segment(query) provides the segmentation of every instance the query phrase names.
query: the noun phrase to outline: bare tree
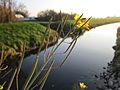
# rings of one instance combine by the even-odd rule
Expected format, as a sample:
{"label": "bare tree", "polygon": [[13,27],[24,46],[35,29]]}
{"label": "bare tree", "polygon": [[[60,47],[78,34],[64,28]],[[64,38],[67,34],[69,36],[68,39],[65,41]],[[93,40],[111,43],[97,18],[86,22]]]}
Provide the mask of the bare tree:
{"label": "bare tree", "polygon": [[29,14],[27,10],[26,7],[23,3],[19,3],[15,8],[14,11],[21,12],[25,14],[27,17]]}
{"label": "bare tree", "polygon": [[47,21],[52,17],[54,21],[56,18],[57,14],[58,13],[53,10],[45,10],[47,11],[43,11],[39,12],[37,16],[39,16],[37,17]]}
{"label": "bare tree", "polygon": [[24,15],[28,16],[28,12],[25,5],[21,3],[17,5],[16,1],[14,0],[0,0],[0,22],[4,22],[2,23],[7,22],[15,21],[16,20],[15,13],[16,11],[20,11],[20,12],[24,13]]}

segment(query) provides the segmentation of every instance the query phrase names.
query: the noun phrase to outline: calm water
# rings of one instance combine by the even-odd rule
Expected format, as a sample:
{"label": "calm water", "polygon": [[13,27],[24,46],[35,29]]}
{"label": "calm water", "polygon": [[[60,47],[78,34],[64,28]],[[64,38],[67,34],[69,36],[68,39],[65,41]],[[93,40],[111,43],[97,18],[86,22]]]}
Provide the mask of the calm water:
{"label": "calm water", "polygon": [[[112,61],[112,60],[114,56],[114,51],[112,48],[112,46],[114,46],[116,42],[116,37],[117,27],[120,26],[120,23],[115,23],[117,24],[112,24],[101,26],[91,30],[91,31],[85,33],[83,36],[79,37],[77,42],[71,54],[64,65],[61,68],[60,65],[62,62],[64,55],[58,54],[60,55],[55,55],[54,59],[56,60],[55,63],[54,68],[51,72],[47,80],[45,85],[44,90],[72,90],[73,86],[78,84],[79,82],[83,82],[87,84],[88,88],[87,90],[97,90],[95,89],[96,85],[95,86],[94,82],[99,82],[97,83],[102,84],[98,81],[97,81],[94,75],[99,75],[100,72],[103,72],[103,67],[106,67],[108,62]],[[36,56],[32,55],[26,58],[25,57],[25,62],[23,63],[22,70],[25,73],[29,73],[30,69],[33,64],[33,61],[35,57]],[[63,43],[62,44],[60,47],[57,51],[58,52],[63,52],[68,45],[69,44]],[[39,53],[39,63],[42,64],[42,59],[44,52],[40,52],[42,53]],[[65,40],[67,41],[65,42],[69,42],[73,39],[69,38]],[[49,49],[50,50],[52,47],[49,48]]]}

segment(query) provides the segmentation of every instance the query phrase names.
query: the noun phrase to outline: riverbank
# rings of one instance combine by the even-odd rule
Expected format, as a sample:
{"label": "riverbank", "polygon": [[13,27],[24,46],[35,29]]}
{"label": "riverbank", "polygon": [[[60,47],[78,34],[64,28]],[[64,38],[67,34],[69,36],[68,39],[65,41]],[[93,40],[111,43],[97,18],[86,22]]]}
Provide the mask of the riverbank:
{"label": "riverbank", "polygon": [[113,65],[117,66],[115,67],[120,67],[120,27],[118,27],[117,32],[117,36],[116,45],[114,49],[115,49],[115,55],[113,59]]}
{"label": "riverbank", "polygon": [[[5,49],[5,55],[10,56],[10,55],[13,56],[17,54],[15,53],[20,54],[17,52],[22,52],[23,45],[26,40],[27,48],[26,46],[26,51],[32,51],[37,49],[35,48],[38,48],[42,43],[42,39],[45,34],[46,27],[47,27],[49,22],[40,22],[36,21],[34,22],[20,22],[4,24],[0,24],[0,39],[1,37],[0,46],[1,44],[0,51],[0,55],[2,50],[2,45],[4,45]],[[120,20],[120,18],[118,17],[114,17],[112,18],[92,18],[89,22],[89,29],[94,28],[101,25],[112,23],[119,22]],[[54,29],[52,30],[50,30],[49,43],[49,45],[51,45],[56,42],[57,42],[58,38],[59,29],[58,32],[58,34],[56,31],[59,25],[60,21],[55,21],[57,22],[52,22],[50,26],[51,29]],[[71,28],[74,25],[75,21],[73,20],[67,20],[63,28],[63,32],[61,32],[65,34],[63,35],[61,35],[61,37],[65,35]],[[45,40],[43,47],[44,47],[46,42]]]}
{"label": "riverbank", "polygon": [[92,18],[90,21],[89,27],[92,28],[93,28],[103,25],[107,24],[120,22],[120,17],[108,17],[104,18]]}
{"label": "riverbank", "polygon": [[[34,22],[17,22],[15,23],[8,23],[0,24],[0,40],[1,38],[0,43],[0,56],[1,54],[2,49],[4,46],[4,50],[3,48],[5,55],[5,57],[10,56],[15,56],[17,54],[21,53],[23,48],[24,43],[26,42],[26,52],[29,52],[34,50],[40,47],[40,45],[44,45],[41,47],[45,47],[46,44],[50,45],[56,43],[58,41],[58,37],[59,37],[57,32],[51,29],[48,36],[48,32],[46,33],[45,34],[46,29],[47,28],[43,26],[38,23]],[[43,43],[43,38],[45,35],[45,40]],[[48,41],[47,39],[48,37]]]}
{"label": "riverbank", "polygon": [[[89,27],[90,29],[103,25],[113,23],[120,22],[120,17],[108,17],[106,18],[91,18],[89,22]],[[72,27],[75,22],[75,20],[66,20],[66,22],[64,28],[63,27],[64,32],[65,32],[69,31],[71,27]],[[51,24],[51,28],[55,30],[56,30],[60,22],[61,21],[55,21],[57,22],[52,22]],[[48,24],[48,22],[38,22],[41,24],[45,26],[49,25]]]}

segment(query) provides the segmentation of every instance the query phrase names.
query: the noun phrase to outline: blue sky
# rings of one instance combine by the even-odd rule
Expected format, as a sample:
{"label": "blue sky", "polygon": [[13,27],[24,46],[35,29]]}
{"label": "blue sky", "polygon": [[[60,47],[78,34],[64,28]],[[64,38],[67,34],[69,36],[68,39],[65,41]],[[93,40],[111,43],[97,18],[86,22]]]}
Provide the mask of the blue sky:
{"label": "blue sky", "polygon": [[27,8],[30,13],[30,16],[36,16],[38,12],[48,9],[52,9],[58,12],[61,10],[62,12],[73,13],[80,13],[78,14],[84,13],[84,16],[87,17],[93,16],[94,17],[100,17],[115,16],[120,16],[120,10],[119,6],[120,4],[120,0],[18,0],[21,2],[25,4]]}

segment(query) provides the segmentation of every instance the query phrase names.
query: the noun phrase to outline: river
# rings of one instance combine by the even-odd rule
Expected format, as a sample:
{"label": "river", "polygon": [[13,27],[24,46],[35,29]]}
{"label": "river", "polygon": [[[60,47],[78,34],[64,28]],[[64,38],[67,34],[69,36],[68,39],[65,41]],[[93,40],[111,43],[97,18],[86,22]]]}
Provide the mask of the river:
{"label": "river", "polygon": [[[112,60],[114,56],[114,51],[112,47],[115,45],[116,45],[116,35],[118,26],[120,26],[120,23],[114,23],[116,24],[111,24],[100,26],[87,32],[83,35],[79,37],[75,46],[72,52],[69,57],[65,63],[61,68],[60,66],[60,62],[61,64],[64,56],[64,55],[61,54],[55,55],[54,59],[55,59],[54,69],[51,72],[47,80],[43,89],[44,90],[73,90],[74,87],[80,83],[78,82],[84,82],[87,86],[88,87],[87,90],[97,90],[96,87],[97,85],[101,84],[95,77],[95,75],[99,75],[102,71],[103,73],[103,67],[107,67],[107,63],[111,61],[113,61]],[[33,64],[35,56],[36,55],[30,55],[30,56],[25,58],[22,68],[22,71],[26,73],[29,73],[30,69]],[[61,52],[65,50],[65,48],[69,45],[66,43],[62,43],[62,45],[58,48],[57,52]],[[44,52],[43,50],[40,54],[39,52],[39,64],[44,63],[42,62],[42,58],[44,53]],[[70,37],[65,40],[67,42],[69,42],[73,39],[71,38]],[[52,47],[49,48],[49,49],[50,50]],[[95,84],[95,82],[97,83],[99,84]],[[59,42],[61,40],[60,38]]]}

